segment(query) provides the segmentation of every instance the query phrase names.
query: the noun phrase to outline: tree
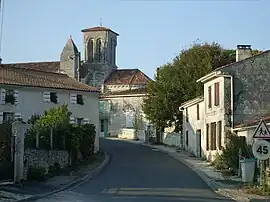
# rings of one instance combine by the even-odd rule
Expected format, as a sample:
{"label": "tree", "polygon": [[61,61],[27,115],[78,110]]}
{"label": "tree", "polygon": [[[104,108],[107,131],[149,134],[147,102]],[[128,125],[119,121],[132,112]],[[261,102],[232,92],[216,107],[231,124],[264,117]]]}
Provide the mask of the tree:
{"label": "tree", "polygon": [[160,67],[158,72],[153,82],[150,82],[148,86],[148,95],[143,104],[143,110],[149,120],[158,128],[169,126],[174,123],[177,131],[181,130],[182,113],[179,111],[179,107],[182,103],[203,94],[203,85],[195,81],[200,78],[209,73],[213,70],[221,66],[231,63],[235,61],[235,52],[222,48],[218,43],[199,43],[195,42],[190,48],[182,50],[178,56],[173,59],[173,61]]}

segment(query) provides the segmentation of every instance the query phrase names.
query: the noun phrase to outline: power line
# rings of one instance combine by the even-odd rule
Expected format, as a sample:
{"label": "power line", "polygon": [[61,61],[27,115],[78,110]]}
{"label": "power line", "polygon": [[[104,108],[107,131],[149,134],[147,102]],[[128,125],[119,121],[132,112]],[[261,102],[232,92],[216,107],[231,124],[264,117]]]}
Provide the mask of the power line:
{"label": "power line", "polygon": [[0,55],[1,57],[2,45],[2,41],[3,29],[3,25],[4,11],[4,0],[0,0],[0,6],[1,18],[0,33]]}

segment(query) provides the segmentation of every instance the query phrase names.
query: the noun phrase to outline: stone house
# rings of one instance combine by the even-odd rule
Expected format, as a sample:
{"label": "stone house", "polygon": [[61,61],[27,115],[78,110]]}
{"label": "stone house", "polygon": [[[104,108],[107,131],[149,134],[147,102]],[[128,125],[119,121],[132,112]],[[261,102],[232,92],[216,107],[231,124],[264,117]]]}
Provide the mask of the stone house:
{"label": "stone house", "polygon": [[33,67],[30,63],[22,65],[21,64],[1,65],[0,70],[0,88],[1,92],[0,103],[0,123],[15,119],[22,119],[25,123],[33,114],[42,114],[45,110],[65,104],[67,104],[69,110],[72,114],[71,117],[71,121],[78,123],[91,123],[96,126],[97,132],[95,143],[96,151],[99,147],[99,90],[95,88],[80,82],[63,74],[42,71],[42,67],[46,65],[46,69],[54,69],[54,63],[43,63],[39,66],[37,62]]}
{"label": "stone house", "polygon": [[[266,51],[258,55],[252,56],[251,47],[250,45],[238,45],[236,51],[236,62],[218,68],[196,81],[203,83],[204,87],[203,104],[204,102],[204,132],[201,137],[202,148],[204,144],[206,146],[202,149],[206,151],[205,155],[208,160],[213,160],[215,156],[220,150],[226,143],[226,136],[227,132],[237,131],[238,126],[242,124],[247,124],[268,116],[269,112],[270,98],[268,94],[269,88],[270,68],[269,70],[270,60],[270,51]],[[245,135],[242,131],[242,135],[250,139],[251,133],[245,132]],[[184,120],[185,118],[185,112],[186,108],[184,108]],[[182,134],[186,134],[185,130]],[[184,128],[189,127],[184,125]]]}

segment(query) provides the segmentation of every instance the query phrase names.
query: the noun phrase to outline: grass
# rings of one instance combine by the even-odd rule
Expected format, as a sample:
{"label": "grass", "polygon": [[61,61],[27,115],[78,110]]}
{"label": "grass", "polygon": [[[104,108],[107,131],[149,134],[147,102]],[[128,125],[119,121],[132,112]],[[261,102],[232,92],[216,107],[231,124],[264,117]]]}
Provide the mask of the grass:
{"label": "grass", "polygon": [[255,185],[249,185],[251,186],[247,186],[241,189],[246,193],[249,194],[253,194],[263,196],[270,196],[270,188],[268,188],[265,190],[261,190],[261,188],[259,186]]}

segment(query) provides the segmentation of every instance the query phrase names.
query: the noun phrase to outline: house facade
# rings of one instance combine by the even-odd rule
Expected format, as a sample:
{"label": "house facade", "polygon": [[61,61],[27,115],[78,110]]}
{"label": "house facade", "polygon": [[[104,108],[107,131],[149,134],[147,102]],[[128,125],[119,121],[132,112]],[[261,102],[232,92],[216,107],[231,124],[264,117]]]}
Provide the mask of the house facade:
{"label": "house facade", "polygon": [[180,108],[184,115],[183,122],[183,127],[182,131],[183,139],[184,140],[182,143],[185,150],[189,151],[198,157],[203,157],[206,153],[205,146],[204,127],[204,121],[205,123],[204,116],[204,111],[205,105],[204,107],[203,97],[199,97],[192,100],[186,102],[181,105]]}
{"label": "house facade", "polygon": [[[236,51],[236,62],[222,67],[218,68],[209,74],[201,78],[197,82],[203,83],[204,87],[204,93],[203,97],[204,107],[204,135],[202,146],[208,160],[213,160],[222,147],[226,145],[227,138],[227,133],[239,131],[238,133],[247,138],[247,142],[251,143],[251,132],[243,132],[243,127],[241,131],[238,126],[256,122],[262,118],[268,116],[269,112],[270,99],[268,94],[269,90],[270,68],[269,70],[270,60],[270,51],[266,51],[258,55],[252,56],[251,47],[250,45],[238,45]],[[183,123],[185,128],[187,124]],[[182,134],[185,134],[184,129]],[[183,122],[185,117],[184,115]]]}
{"label": "house facade", "polygon": [[[131,110],[136,113],[137,117],[140,116],[141,123],[137,126],[138,134],[137,134],[139,139],[143,139],[145,137],[140,132],[144,131],[146,126],[147,120],[144,119],[144,117],[141,106],[143,100],[146,96],[146,89],[140,88],[142,89],[134,89],[118,91],[106,92],[101,95],[101,101],[106,103],[110,106],[110,110],[106,117],[101,118],[102,125],[101,132],[103,132],[105,136],[117,136],[122,133],[122,129],[127,128],[131,128],[134,123],[134,117],[131,117],[131,123],[129,123],[127,112]],[[121,85],[119,88],[121,89]]]}
{"label": "house facade", "polygon": [[71,121],[79,124],[90,123],[94,124],[96,127],[96,135],[95,146],[97,151],[99,147],[99,90],[95,88],[77,81],[74,79],[67,76],[68,75],[23,68],[7,65],[1,65],[0,70],[0,88],[1,92],[0,107],[0,121],[1,123],[16,119],[22,119],[25,123],[33,114],[42,114],[45,110],[67,104],[68,108],[71,113]]}

